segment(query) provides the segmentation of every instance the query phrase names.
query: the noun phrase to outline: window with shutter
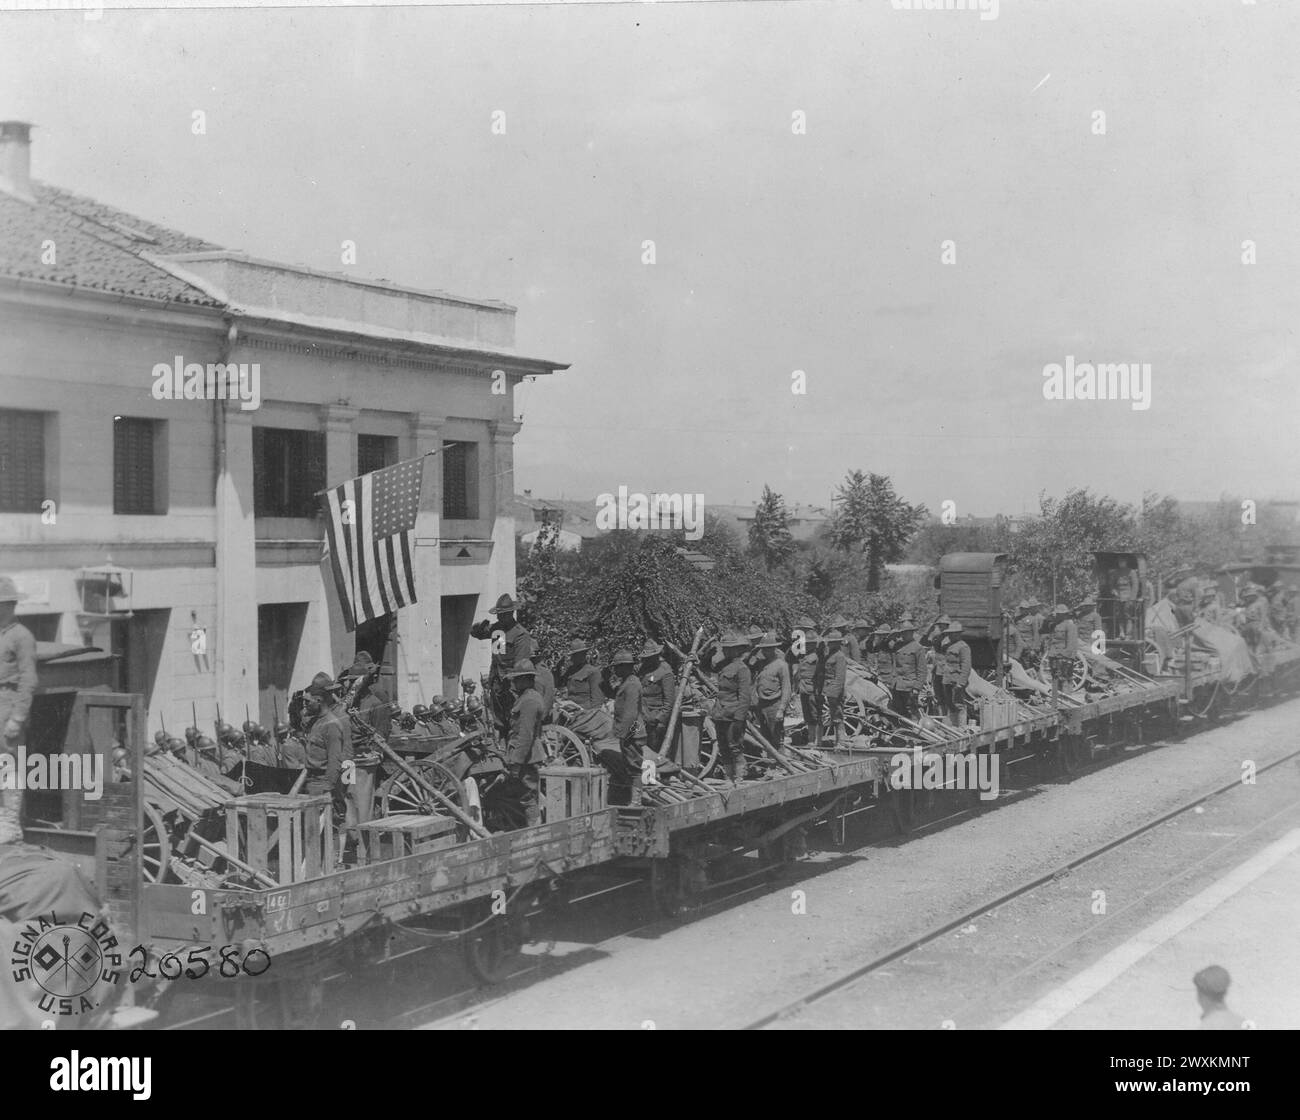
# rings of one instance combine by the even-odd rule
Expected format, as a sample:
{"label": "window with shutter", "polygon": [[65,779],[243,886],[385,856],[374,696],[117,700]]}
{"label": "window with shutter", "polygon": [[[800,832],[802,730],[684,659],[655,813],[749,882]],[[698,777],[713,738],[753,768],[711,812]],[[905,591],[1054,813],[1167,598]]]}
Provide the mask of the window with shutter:
{"label": "window with shutter", "polygon": [[477,445],[463,442],[444,442],[443,447],[443,517],[449,519],[470,519],[476,516],[476,504],[471,493],[472,477],[470,456],[476,453]]}
{"label": "window with shutter", "polygon": [[35,411],[0,409],[0,511],[9,512],[38,513],[45,498],[50,496],[45,493],[45,454],[44,435],[46,414]]}
{"label": "window with shutter", "polygon": [[141,418],[115,417],[114,422],[114,514],[155,514],[160,512],[157,496],[155,441],[157,430],[156,422]]}
{"label": "window with shutter", "polygon": [[255,427],[253,431],[254,477],[254,514],[260,517],[312,518],[320,511],[316,493],[325,487],[325,436],[323,432]]}
{"label": "window with shutter", "polygon": [[397,455],[397,437],[362,434],[358,436],[358,473],[363,474],[373,472],[395,464],[398,460]]}

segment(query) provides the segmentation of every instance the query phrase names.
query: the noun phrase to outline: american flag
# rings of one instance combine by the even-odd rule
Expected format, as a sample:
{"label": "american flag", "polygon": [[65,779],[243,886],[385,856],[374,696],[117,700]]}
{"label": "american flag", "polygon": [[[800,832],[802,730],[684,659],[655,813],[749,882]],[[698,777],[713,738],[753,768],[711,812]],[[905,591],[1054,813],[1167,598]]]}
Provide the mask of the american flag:
{"label": "american flag", "polygon": [[327,519],[327,549],[348,631],[354,631],[358,624],[415,603],[413,541],[426,457],[422,456],[353,478],[322,493]]}

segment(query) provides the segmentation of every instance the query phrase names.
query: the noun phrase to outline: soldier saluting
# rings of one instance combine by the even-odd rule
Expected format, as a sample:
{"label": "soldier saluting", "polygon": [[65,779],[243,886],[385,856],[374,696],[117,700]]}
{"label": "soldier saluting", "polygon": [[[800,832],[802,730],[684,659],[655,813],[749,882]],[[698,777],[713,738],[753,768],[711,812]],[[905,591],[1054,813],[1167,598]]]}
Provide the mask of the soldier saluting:
{"label": "soldier saluting", "polygon": [[[508,675],[522,660],[532,662],[535,651],[533,635],[516,619],[516,612],[520,604],[508,594],[502,594],[489,612],[497,616],[496,621],[482,620],[471,628],[471,636],[481,640],[492,640],[491,667],[488,680],[489,698],[494,722],[501,733],[506,734],[509,728],[509,714],[514,702]],[[498,631],[502,635],[499,642],[494,636]]]}
{"label": "soldier saluting", "polygon": [[[29,630],[15,619],[16,605],[21,597],[13,580],[4,575],[0,580],[0,733],[3,737],[0,751],[13,755],[22,743],[37,680],[35,639]],[[21,841],[21,836],[22,790],[0,788],[0,844]]]}

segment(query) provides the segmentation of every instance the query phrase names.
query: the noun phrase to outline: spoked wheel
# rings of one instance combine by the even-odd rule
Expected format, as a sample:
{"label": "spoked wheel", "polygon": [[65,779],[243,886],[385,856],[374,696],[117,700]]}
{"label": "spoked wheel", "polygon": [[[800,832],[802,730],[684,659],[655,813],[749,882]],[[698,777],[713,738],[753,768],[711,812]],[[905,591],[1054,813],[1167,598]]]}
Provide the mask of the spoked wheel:
{"label": "spoked wheel", "polygon": [[171,842],[170,833],[160,812],[153,804],[145,803],[140,847],[142,881],[161,884],[166,881],[171,861]]}
{"label": "spoked wheel", "polygon": [[[382,783],[379,791],[380,813],[383,817],[414,814],[425,815],[444,812],[444,806],[403,770],[399,770]],[[420,778],[461,808],[465,806],[465,792],[462,784],[449,769],[442,764],[425,759],[407,762],[409,766]]]}
{"label": "spoked wheel", "polygon": [[846,696],[842,709],[842,726],[844,735],[848,737],[857,737],[866,734],[868,729],[868,712],[865,705],[859,698]]}
{"label": "spoked wheel", "polygon": [[547,763],[551,765],[590,768],[592,764],[591,754],[584,742],[575,732],[564,726],[556,724],[549,724],[544,727],[542,733],[542,744],[547,757]]}
{"label": "spoked wheel", "polygon": [[715,727],[710,717],[705,717],[702,724],[699,752],[700,768],[696,776],[702,778],[709,776],[714,770],[717,764],[720,753]]}
{"label": "spoked wheel", "polygon": [[467,968],[479,983],[487,985],[498,984],[509,978],[518,968],[520,952],[523,940],[523,921],[505,914],[492,914],[490,902],[470,909],[466,916],[466,928],[461,937],[462,956]]}

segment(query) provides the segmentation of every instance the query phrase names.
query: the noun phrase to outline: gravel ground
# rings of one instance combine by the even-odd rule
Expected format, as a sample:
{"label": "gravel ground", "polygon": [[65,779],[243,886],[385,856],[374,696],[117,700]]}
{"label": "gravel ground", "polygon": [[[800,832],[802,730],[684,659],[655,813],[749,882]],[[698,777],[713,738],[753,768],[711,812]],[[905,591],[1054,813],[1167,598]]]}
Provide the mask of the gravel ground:
{"label": "gravel ground", "polygon": [[1144,747],[1117,765],[1103,767],[1064,785],[1043,785],[1015,795],[973,819],[893,845],[869,846],[825,862],[798,865],[788,880],[757,897],[679,925],[665,923],[605,942],[580,965],[431,1028],[634,1029],[728,1028],[743,1025],[833,979],[895,945],[1172,808],[1197,793],[1239,777],[1245,758],[1261,766],[1297,747],[1300,700],[1293,700],[1154,750]]}

